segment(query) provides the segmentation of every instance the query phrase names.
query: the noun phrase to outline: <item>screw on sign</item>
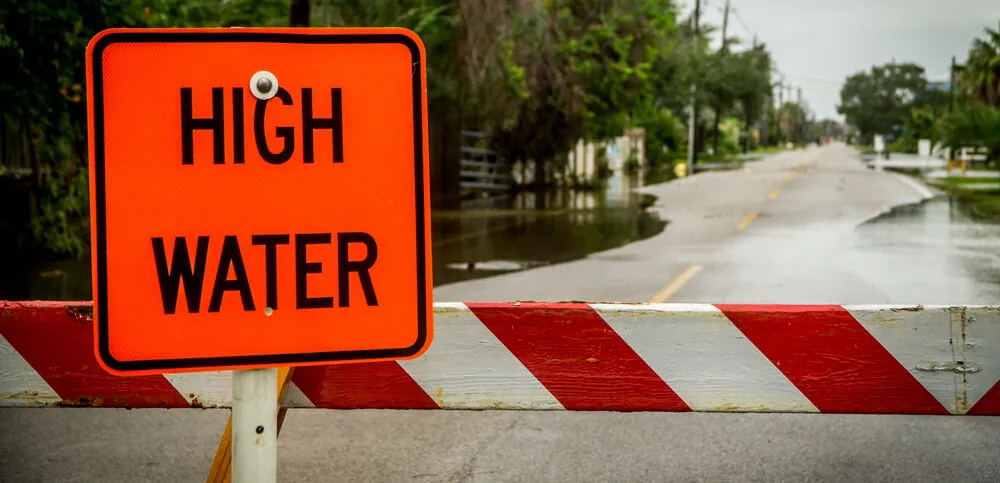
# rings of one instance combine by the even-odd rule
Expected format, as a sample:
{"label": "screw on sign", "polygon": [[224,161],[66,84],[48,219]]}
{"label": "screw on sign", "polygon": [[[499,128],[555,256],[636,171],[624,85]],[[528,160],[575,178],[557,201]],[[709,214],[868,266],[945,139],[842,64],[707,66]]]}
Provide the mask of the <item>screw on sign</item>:
{"label": "screw on sign", "polygon": [[425,351],[432,340],[426,85],[423,44],[415,34],[404,29],[112,29],[96,35],[87,48],[96,357],[105,370],[121,376],[234,369],[233,475],[238,480],[273,481],[276,398],[287,375],[277,378],[274,367],[413,358]]}

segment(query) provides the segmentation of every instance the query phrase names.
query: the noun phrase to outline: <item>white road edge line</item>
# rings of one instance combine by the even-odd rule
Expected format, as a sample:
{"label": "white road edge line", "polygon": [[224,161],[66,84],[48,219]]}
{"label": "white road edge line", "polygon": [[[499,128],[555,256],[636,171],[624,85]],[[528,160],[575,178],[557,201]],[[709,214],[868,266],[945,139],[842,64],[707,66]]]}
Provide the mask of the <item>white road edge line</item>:
{"label": "white road edge line", "polygon": [[914,180],[907,176],[897,173],[891,173],[896,177],[903,182],[913,188],[919,193],[922,198],[927,199],[932,198],[935,196],[933,192],[929,190],[926,186]]}

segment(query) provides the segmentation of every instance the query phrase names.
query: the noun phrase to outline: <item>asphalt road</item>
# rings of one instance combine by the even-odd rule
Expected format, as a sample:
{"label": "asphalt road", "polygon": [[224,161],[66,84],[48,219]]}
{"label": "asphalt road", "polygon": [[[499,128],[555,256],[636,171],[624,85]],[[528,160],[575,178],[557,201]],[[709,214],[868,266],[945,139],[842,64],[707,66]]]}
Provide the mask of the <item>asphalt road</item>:
{"label": "asphalt road", "polygon": [[[933,200],[908,208],[900,208],[872,223],[858,226],[898,205],[920,202],[930,195],[926,187],[893,174],[866,170],[848,148],[835,146],[779,155],[737,172],[710,173],[647,189],[659,197],[655,209],[672,222],[661,235],[574,262],[435,288],[436,301],[558,300],[765,303],[996,303],[1000,294],[1000,230],[964,219],[946,200]],[[283,481],[566,481],[1000,481],[1000,418],[758,414],[364,411],[290,411],[279,443],[279,478]],[[0,410],[0,481],[203,481],[227,417],[227,411],[164,410],[46,410]]]}

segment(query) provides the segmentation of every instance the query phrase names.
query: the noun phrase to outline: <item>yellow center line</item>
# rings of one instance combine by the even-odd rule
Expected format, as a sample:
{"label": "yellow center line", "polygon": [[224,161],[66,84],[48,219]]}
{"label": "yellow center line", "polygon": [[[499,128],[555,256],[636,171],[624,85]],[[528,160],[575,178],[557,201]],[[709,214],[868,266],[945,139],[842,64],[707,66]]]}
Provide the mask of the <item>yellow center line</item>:
{"label": "yellow center line", "polygon": [[781,188],[776,188],[770,193],[769,198],[769,199],[773,199],[777,197],[779,195],[780,189]]}
{"label": "yellow center line", "polygon": [[789,182],[793,180],[794,176],[795,175],[789,174],[785,179],[786,182]]}
{"label": "yellow center line", "polygon": [[751,212],[738,226],[739,229],[744,229],[753,221],[758,217],[758,212]]}
{"label": "yellow center line", "polygon": [[662,303],[678,291],[696,274],[703,268],[699,265],[691,265],[667,284],[653,297],[649,301],[649,303]]}

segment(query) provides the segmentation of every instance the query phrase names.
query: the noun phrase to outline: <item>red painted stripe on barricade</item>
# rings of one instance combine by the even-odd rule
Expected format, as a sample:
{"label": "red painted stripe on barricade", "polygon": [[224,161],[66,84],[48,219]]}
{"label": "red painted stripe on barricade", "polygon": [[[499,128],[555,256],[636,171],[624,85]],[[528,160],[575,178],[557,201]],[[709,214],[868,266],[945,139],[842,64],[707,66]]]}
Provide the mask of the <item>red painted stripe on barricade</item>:
{"label": "red painted stripe on barricade", "polygon": [[1000,382],[998,382],[980,398],[972,408],[968,411],[967,415],[1000,415]]}
{"label": "red painted stripe on barricade", "polygon": [[145,376],[126,379],[110,375],[99,366],[94,355],[92,319],[88,312],[92,310],[92,304],[45,303],[32,304],[9,303],[0,307],[0,333],[68,405],[123,407],[154,407],[179,408],[191,406],[163,376]]}
{"label": "red painted stripe on barricade", "polygon": [[667,411],[690,411],[689,407],[588,304],[496,304],[468,303],[467,305],[480,320],[546,388],[567,410],[603,410],[626,411],[652,410]]}
{"label": "red painted stripe on barricade", "polygon": [[756,346],[821,412],[917,414],[950,414],[844,307],[834,305],[812,306],[716,305]]}
{"label": "red painted stripe on barricade", "polygon": [[300,367],[295,369],[293,380],[297,387],[319,408],[347,409],[377,408],[388,409],[438,409],[438,405],[430,397],[396,361],[361,363]]}

